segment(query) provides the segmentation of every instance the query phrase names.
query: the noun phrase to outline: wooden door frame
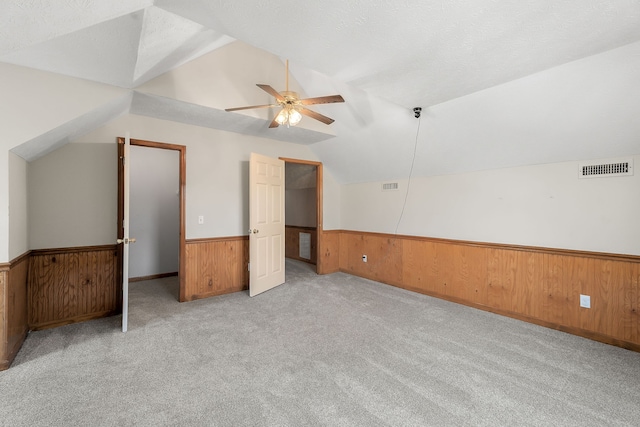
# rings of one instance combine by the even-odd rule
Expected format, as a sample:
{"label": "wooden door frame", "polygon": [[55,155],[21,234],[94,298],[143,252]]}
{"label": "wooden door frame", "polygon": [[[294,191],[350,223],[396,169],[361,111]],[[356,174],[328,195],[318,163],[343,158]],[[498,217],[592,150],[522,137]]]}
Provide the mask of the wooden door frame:
{"label": "wooden door frame", "polygon": [[285,168],[287,163],[304,164],[314,166],[316,166],[316,233],[317,244],[316,253],[316,274],[323,274],[322,257],[323,225],[323,166],[321,162],[279,157],[279,159],[285,161]]}
{"label": "wooden door frame", "polygon": [[[179,302],[186,301],[186,279],[185,275],[186,255],[185,251],[186,249],[185,207],[186,187],[186,146],[173,144],[134,139],[130,139],[130,145],[152,148],[174,150],[179,152],[179,269],[178,273],[179,281]],[[120,239],[124,237],[124,230],[123,226],[124,216],[124,168],[121,160],[124,156],[124,137],[118,137],[118,191],[117,234]],[[118,276],[121,284],[122,282],[122,245],[118,245],[118,253],[120,261],[118,264]]]}

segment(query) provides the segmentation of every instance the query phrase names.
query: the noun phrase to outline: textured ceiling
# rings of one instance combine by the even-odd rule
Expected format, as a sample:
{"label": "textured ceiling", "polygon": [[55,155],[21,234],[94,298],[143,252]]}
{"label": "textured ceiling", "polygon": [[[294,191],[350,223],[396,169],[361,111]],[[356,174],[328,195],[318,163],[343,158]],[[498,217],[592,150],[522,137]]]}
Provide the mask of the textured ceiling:
{"label": "textured ceiling", "polygon": [[477,1],[459,0],[359,1],[327,0],[320,2],[301,2],[297,0],[265,1],[222,1],[192,0],[187,6],[183,0],[157,0],[157,5],[180,14],[250,44],[284,57],[293,58],[298,63],[405,107],[433,105],[580,58],[640,40],[640,2],[624,0],[587,0],[555,1],[535,0]]}
{"label": "textured ceiling", "polygon": [[[389,169],[392,177],[405,169],[413,147],[410,143],[393,148],[388,140],[411,140],[415,127],[409,119],[411,107],[422,106],[428,117],[460,98],[482,99],[481,91],[640,41],[640,0],[569,0],[558,2],[539,0],[447,0],[326,1],[266,0],[229,1],[217,0],[60,0],[4,0],[0,2],[0,61],[89,80],[132,90],[128,112],[282,140],[310,144],[323,161],[328,161],[343,182],[371,179],[375,174],[353,172],[369,164]],[[311,96],[341,93],[347,101],[344,105],[318,106],[317,111],[337,119],[330,131],[303,128],[270,130],[263,125],[270,118],[250,113],[225,114],[222,107],[264,103],[263,94],[253,86],[259,76],[236,72],[223,76],[227,85],[237,87],[237,97],[231,92],[213,103],[193,103],[146,91],[145,85],[193,60],[230,45],[235,39],[277,57],[290,59],[292,78]],[[454,147],[459,151],[447,153],[447,147],[431,147],[429,155],[437,174],[548,161],[559,161],[589,154],[578,143],[546,147],[546,154],[534,153],[528,156],[510,146],[496,146],[490,139],[472,148],[473,156],[465,157],[469,147]],[[26,142],[21,151],[26,158],[33,158],[56,147],[79,132],[123,113],[122,102],[113,102]],[[464,168],[446,167],[445,154],[462,156]],[[262,82],[283,89],[266,70]],[[345,164],[352,156],[364,156],[359,166]],[[515,151],[512,158],[490,157],[491,153],[507,153]],[[608,154],[595,150],[592,155]]]}

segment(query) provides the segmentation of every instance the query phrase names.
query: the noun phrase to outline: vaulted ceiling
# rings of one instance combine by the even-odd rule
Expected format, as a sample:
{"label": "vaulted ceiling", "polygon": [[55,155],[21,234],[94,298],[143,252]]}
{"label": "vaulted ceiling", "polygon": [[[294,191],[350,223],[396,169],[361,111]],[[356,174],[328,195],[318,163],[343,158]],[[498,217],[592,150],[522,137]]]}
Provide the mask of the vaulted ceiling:
{"label": "vaulted ceiling", "polygon": [[[126,112],[309,145],[342,183],[403,177],[417,155],[416,173],[423,175],[466,172],[474,170],[640,153],[639,139],[640,85],[629,86],[640,74],[640,1],[620,0],[518,1],[514,0],[324,1],[121,0],[105,2],[98,0],[4,0],[0,6],[0,62],[88,80],[123,89],[123,96],[68,122],[17,142],[15,151],[29,160]],[[347,103],[316,108],[337,121],[330,127],[309,123],[297,129],[266,129],[268,117],[255,113],[225,113],[224,108],[266,101],[254,83],[267,83],[282,91],[281,70],[258,66],[262,54],[290,62],[294,82],[308,97],[341,93]],[[226,57],[228,62],[242,54],[255,56],[251,72],[244,72],[245,59],[216,77],[237,90],[223,90],[224,96],[199,103],[167,96],[158,88],[169,71],[195,64],[217,64],[204,58],[230,51],[240,52]],[[410,109],[416,106],[424,108],[420,128]],[[198,85],[208,85],[206,69]],[[621,129],[611,136],[610,128]]]}

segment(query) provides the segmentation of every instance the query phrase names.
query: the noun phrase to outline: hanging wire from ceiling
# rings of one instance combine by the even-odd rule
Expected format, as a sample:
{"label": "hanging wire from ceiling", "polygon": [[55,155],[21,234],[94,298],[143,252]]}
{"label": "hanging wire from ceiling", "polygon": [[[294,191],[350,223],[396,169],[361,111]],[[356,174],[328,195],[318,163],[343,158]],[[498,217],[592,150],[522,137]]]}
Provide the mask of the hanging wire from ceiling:
{"label": "hanging wire from ceiling", "polygon": [[407,186],[401,212],[398,221],[396,225],[394,234],[397,235],[399,226],[403,218],[410,188],[412,176],[413,171],[415,162],[419,137],[421,118],[420,120],[422,107],[415,107],[413,110],[415,116],[418,120],[418,124],[417,126],[414,145],[413,156],[409,173],[408,179]]}

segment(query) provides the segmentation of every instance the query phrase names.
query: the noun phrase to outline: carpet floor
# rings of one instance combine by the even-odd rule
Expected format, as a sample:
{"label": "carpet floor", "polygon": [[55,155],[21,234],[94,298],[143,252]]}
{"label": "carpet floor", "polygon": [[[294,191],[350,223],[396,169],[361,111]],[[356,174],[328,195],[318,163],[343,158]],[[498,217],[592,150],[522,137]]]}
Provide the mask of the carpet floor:
{"label": "carpet floor", "polygon": [[253,298],[242,292],[186,303],[177,303],[177,277],[131,283],[129,333],[121,333],[119,316],[30,333],[11,368],[0,373],[0,426],[161,426],[165,425],[196,426],[565,426],[640,425],[640,354],[341,273],[317,277],[306,264],[287,260],[287,283]]}

